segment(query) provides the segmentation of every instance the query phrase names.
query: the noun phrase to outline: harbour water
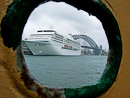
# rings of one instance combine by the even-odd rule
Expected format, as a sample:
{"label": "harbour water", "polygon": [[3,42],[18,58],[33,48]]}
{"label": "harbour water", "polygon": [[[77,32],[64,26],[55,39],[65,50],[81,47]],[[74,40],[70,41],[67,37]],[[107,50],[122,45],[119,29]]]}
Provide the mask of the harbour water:
{"label": "harbour water", "polygon": [[100,78],[105,68],[107,60],[107,56],[98,56],[90,55],[92,56],[87,55],[75,56],[38,56],[28,55],[24,55],[25,59],[31,74],[32,74],[34,78],[40,82],[40,83],[48,86],[51,87],[58,88],[56,87],[71,88],[75,88],[88,85],[95,84]]}

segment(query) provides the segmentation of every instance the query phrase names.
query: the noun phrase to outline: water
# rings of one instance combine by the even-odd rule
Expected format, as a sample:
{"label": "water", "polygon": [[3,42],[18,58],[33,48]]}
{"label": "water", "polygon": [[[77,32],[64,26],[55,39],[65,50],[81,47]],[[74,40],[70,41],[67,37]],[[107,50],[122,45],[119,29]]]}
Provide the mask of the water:
{"label": "water", "polygon": [[105,68],[107,60],[107,56],[90,56],[86,55],[76,56],[42,56],[24,55],[25,59],[31,73],[34,77],[36,79],[41,83],[50,87],[54,87],[55,88],[59,87],[68,88],[69,86],[69,88],[73,87],[72,88],[84,86],[94,84],[99,80]]}

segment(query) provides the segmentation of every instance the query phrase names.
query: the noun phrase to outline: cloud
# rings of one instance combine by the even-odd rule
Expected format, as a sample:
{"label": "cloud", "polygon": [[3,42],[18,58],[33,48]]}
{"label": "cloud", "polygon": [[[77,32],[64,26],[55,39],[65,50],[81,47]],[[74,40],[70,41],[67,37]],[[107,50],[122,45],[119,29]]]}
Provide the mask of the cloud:
{"label": "cloud", "polygon": [[53,27],[54,30],[65,36],[67,36],[69,33],[74,34],[79,34],[83,33],[88,35],[90,37],[99,45],[103,45],[103,49],[104,48],[108,50],[108,44],[107,39],[105,35],[105,32],[100,21],[94,16],[89,16],[89,14],[82,10],[76,10],[78,9],[74,7],[67,4],[63,2],[55,3],[57,2],[49,2],[38,6],[33,12],[32,12],[24,29],[24,33],[23,38],[28,37],[30,33],[33,33],[40,29],[41,30],[50,29],[48,28]]}

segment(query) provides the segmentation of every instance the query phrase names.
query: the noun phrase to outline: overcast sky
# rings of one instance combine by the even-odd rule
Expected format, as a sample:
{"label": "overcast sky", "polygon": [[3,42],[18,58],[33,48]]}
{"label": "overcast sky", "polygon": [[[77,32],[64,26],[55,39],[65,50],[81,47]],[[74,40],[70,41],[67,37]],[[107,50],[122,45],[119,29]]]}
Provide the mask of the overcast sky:
{"label": "overcast sky", "polygon": [[68,36],[69,33],[74,34],[85,34],[92,38],[97,44],[98,46],[101,45],[104,47],[102,48],[108,50],[108,44],[104,29],[103,28],[101,22],[94,16],[89,16],[89,14],[82,10],[78,10],[74,7],[67,4],[63,2],[58,3],[54,2],[49,2],[44,4],[43,4],[36,8],[35,9],[31,14],[25,26],[23,33],[23,39],[26,38],[27,38],[32,34],[37,32],[37,30],[45,30],[52,29],[65,36]]}

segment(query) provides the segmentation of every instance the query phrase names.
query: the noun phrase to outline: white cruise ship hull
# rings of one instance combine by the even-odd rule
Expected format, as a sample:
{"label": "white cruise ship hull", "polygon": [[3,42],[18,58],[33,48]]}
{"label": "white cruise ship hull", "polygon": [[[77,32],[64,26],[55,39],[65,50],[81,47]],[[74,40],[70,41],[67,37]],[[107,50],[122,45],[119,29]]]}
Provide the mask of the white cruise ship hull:
{"label": "white cruise ship hull", "polygon": [[63,48],[63,44],[60,44],[48,41],[24,41],[33,54],[34,55],[49,55],[47,56],[52,55],[50,56],[55,55],[81,55],[81,50],[80,49],[78,50],[71,50],[65,49]]}

